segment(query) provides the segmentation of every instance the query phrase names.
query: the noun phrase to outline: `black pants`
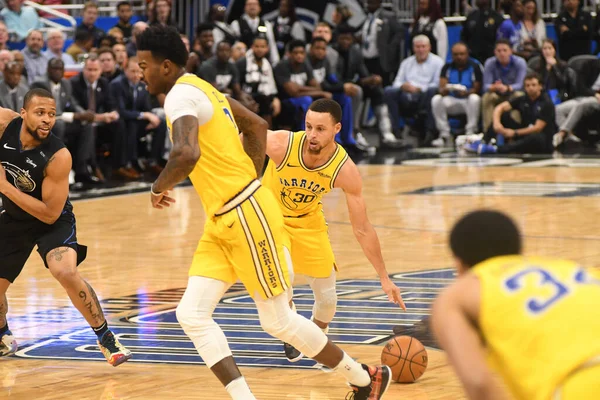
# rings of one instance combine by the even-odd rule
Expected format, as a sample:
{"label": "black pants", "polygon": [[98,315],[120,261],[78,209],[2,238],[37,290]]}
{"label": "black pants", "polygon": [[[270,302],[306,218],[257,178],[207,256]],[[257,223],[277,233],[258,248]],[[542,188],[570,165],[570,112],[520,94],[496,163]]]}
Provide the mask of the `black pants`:
{"label": "black pants", "polygon": [[[534,154],[542,154],[549,153],[551,150],[550,136],[543,131],[542,132],[523,136],[516,139],[507,139],[504,145],[498,147],[497,152],[500,154],[523,154],[527,153]],[[504,113],[501,118],[501,123],[505,128],[514,129],[522,129],[527,127],[523,124],[519,123],[512,118],[509,113]],[[484,136],[484,141],[489,143],[491,139],[497,139],[497,134],[494,130],[492,124]]]}
{"label": "black pants", "polygon": [[381,76],[383,82],[381,86],[385,87],[390,85],[393,79],[391,76],[391,74],[383,70],[379,56],[375,58],[364,58],[364,62],[367,69],[371,74],[377,75]]}
{"label": "black pants", "polygon": [[112,156],[113,167],[117,169],[125,166],[129,164],[135,164],[140,156],[146,157],[149,161],[157,163],[161,161],[164,150],[167,129],[165,121],[161,120],[161,124],[158,127],[151,131],[152,135],[151,148],[149,154],[144,148],[139,148],[147,143],[140,140],[148,134],[146,127],[149,121],[143,120],[118,120],[117,127],[112,134]]}

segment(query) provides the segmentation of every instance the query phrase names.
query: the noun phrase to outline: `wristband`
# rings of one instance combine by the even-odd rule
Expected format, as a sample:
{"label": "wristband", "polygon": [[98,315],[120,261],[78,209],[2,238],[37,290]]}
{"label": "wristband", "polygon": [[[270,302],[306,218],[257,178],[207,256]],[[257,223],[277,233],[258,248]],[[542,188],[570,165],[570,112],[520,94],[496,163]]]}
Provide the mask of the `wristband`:
{"label": "wristband", "polygon": [[158,193],[154,192],[153,185],[151,186],[151,190],[150,190],[152,195],[155,196],[159,196],[163,195],[164,192],[160,192]]}

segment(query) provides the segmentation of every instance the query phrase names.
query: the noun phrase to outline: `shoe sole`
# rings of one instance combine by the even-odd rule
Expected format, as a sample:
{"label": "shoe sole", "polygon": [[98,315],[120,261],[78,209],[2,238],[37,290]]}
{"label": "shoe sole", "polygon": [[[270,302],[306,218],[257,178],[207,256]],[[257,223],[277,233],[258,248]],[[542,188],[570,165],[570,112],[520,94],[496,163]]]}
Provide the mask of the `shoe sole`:
{"label": "shoe sole", "polygon": [[286,355],[286,357],[289,362],[294,363],[299,361],[304,357],[303,353],[300,353],[297,357],[292,359],[287,357]]}
{"label": "shoe sole", "polygon": [[116,367],[122,364],[132,358],[132,354],[127,354],[129,355],[122,355],[116,358],[116,360],[112,363],[108,363],[110,364],[114,367]]}
{"label": "shoe sole", "polygon": [[386,368],[388,372],[388,379],[387,383],[385,387],[381,392],[381,397],[380,395],[379,399],[383,399],[387,391],[388,390],[392,380],[392,374],[391,369],[390,367],[386,365],[382,365],[382,368]]}

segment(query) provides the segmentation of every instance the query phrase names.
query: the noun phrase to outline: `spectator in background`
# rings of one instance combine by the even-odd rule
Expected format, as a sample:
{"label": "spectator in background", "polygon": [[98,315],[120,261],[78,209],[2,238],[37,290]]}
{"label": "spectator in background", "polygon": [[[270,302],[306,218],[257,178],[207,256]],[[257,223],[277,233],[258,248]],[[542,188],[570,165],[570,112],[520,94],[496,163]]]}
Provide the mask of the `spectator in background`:
{"label": "spectator in background", "polygon": [[149,168],[153,173],[158,174],[162,171],[163,154],[167,128],[165,122],[152,112],[152,107],[150,97],[145,85],[141,81],[142,73],[136,57],[132,57],[128,61],[124,74],[111,82],[110,86],[112,95],[115,97],[120,118],[118,122],[119,128],[113,132],[113,166],[116,174],[127,179],[138,179],[141,175],[133,166],[138,166],[140,141],[152,130],[152,149],[147,161],[147,165],[139,165],[140,168]]}
{"label": "spectator in background", "polygon": [[128,1],[120,1],[117,5],[117,9],[118,23],[113,27],[120,29],[123,35],[125,43],[131,39],[132,33],[132,28],[131,19],[133,14],[132,9],[131,3]]}
{"label": "spectator in background", "polygon": [[48,59],[41,51],[44,46],[43,33],[38,30],[31,30],[27,36],[26,41],[26,48],[22,51],[25,63],[25,69],[27,70],[28,84],[30,84],[39,77],[46,75]]}
{"label": "spectator in background", "polygon": [[52,28],[48,30],[46,34],[46,38],[47,50],[43,52],[44,56],[49,60],[53,58],[59,59],[63,61],[64,65],[71,65],[75,64],[75,60],[68,54],[63,51],[65,42],[65,36],[64,32],[59,29]]}
{"label": "spectator in background", "polygon": [[[233,62],[236,62],[245,56],[248,50],[245,43],[241,42],[236,42],[232,47],[232,51],[231,58]],[[266,37],[263,38],[268,41]]]}
{"label": "spectator in background", "polygon": [[244,92],[251,95],[257,106],[255,106],[252,110],[268,122],[269,126],[273,127],[273,118],[278,116],[281,110],[281,103],[277,95],[277,88],[272,67],[266,56],[269,51],[268,41],[265,35],[260,35],[255,37],[251,49],[247,52],[245,57],[238,59],[236,63],[240,78],[241,87]]}
{"label": "spectator in background", "polygon": [[93,39],[93,46],[98,47],[100,43],[100,41],[106,34],[102,29],[95,25],[98,17],[98,6],[94,1],[89,1],[85,3],[83,10],[83,15],[81,24],[77,27],[75,33],[75,37],[77,36],[77,32],[82,31],[87,31],[92,35]]}
{"label": "spectator in background", "polygon": [[213,26],[210,24],[204,23],[197,26],[196,31],[196,36],[192,47],[192,51],[188,58],[186,66],[186,71],[198,75],[200,66],[205,61],[214,56],[213,47],[214,43],[213,30]]}
{"label": "spectator in background", "polygon": [[[362,55],[366,66],[370,74],[380,76],[384,86],[388,86],[393,78],[393,74],[398,70],[403,53],[403,38],[402,29],[394,13],[384,10],[381,6],[381,0],[367,0],[367,8],[368,14],[362,28]],[[344,28],[344,33],[348,30]]]}
{"label": "spectator in background", "polygon": [[579,7],[579,0],[564,0],[563,4],[564,8],[562,12],[558,15],[555,21],[555,29],[558,35],[558,45],[560,54],[560,58],[568,62],[571,57],[591,53],[591,42],[593,35],[592,18],[589,12],[585,11]]}
{"label": "spectator in background", "polygon": [[77,102],[73,96],[71,82],[64,78],[65,63],[60,59],[53,58],[48,61],[47,76],[40,78],[31,84],[31,88],[42,88],[52,93],[54,99],[56,103],[56,121],[52,131],[65,143],[68,137],[75,134],[78,126],[75,121],[82,123],[91,123],[94,119],[94,113],[84,110]]}
{"label": "spectator in background", "polygon": [[0,51],[3,50],[8,50],[7,41],[8,43],[9,38],[8,29],[4,21],[0,20]]}
{"label": "spectator in background", "polygon": [[577,77],[575,72],[570,68],[566,62],[557,58],[557,51],[555,42],[550,39],[544,39],[541,46],[542,54],[538,62],[532,65],[532,69],[540,76],[544,89],[549,95],[555,105],[568,101],[577,95]]}
{"label": "spectator in background", "polygon": [[546,37],[546,26],[538,11],[536,0],[524,0],[523,4],[524,12],[521,33],[521,40],[518,55],[519,55],[527,60],[536,55],[539,55],[542,43]]}
{"label": "spectator in background", "polygon": [[178,27],[171,13],[172,8],[170,2],[166,0],[153,0],[153,18],[149,20],[149,25],[158,25]]}
{"label": "spectator in background", "polygon": [[132,32],[132,36],[130,41],[126,44],[127,54],[130,58],[131,57],[135,56],[137,52],[136,37],[148,27],[147,23],[142,21],[138,21],[133,25]]}
{"label": "spectator in background", "polygon": [[[418,123],[423,142],[427,143],[434,139],[435,123],[431,111],[431,103],[433,96],[437,93],[440,83],[440,74],[445,62],[438,56],[432,53],[429,38],[424,35],[419,35],[412,38],[414,55],[404,60],[400,66],[398,73],[392,85],[385,88],[385,99],[393,122],[397,125],[401,115],[401,109],[406,117],[418,113]],[[421,125],[425,131],[420,129]]]}
{"label": "spectator in background", "polygon": [[486,60],[494,55],[494,45],[496,38],[498,29],[504,20],[502,15],[493,9],[491,9],[489,0],[476,0],[477,9],[468,14],[461,31],[461,40],[466,43],[470,51],[471,56],[483,64]]}
{"label": "spectator in background", "polygon": [[0,50],[0,80],[3,76],[3,72],[7,64],[14,61],[14,56],[11,51],[7,50]]}
{"label": "spectator in background", "polygon": [[[337,42],[338,28],[342,27],[346,28],[351,27],[349,21],[352,18],[353,14],[348,6],[344,4],[338,4],[335,9],[332,15],[332,21],[336,29],[332,33],[332,37],[329,41]],[[328,26],[330,25],[323,21]],[[360,28],[356,28],[357,31]],[[314,32],[313,35],[314,38]]]}
{"label": "spectator in background", "polygon": [[[326,22],[319,22],[313,32],[312,37],[313,39],[318,37],[322,38],[326,41],[327,45],[326,50],[326,56],[331,66],[336,70],[338,64],[339,56],[338,52],[331,46],[332,38],[332,31],[330,25]],[[307,46],[307,51],[310,51],[310,45]],[[349,26],[343,29],[350,30]]]}
{"label": "spectator in background", "polygon": [[184,44],[188,53],[191,52],[191,48],[190,43],[188,36],[184,33],[182,33],[181,32],[180,37]]}
{"label": "spectator in background", "polygon": [[497,35],[497,39],[504,39],[509,41],[511,47],[514,52],[519,51],[519,47],[521,43],[521,32],[523,28],[522,22],[524,14],[523,3],[519,0],[513,0],[511,5],[510,18],[503,21],[498,30]]}
{"label": "spectator in background", "polygon": [[113,54],[114,52],[116,62],[119,69],[124,70],[126,67],[126,65],[128,58],[125,44],[120,44],[118,43],[112,46],[112,48]]}
{"label": "spectator in background", "polygon": [[[381,143],[385,146],[395,147],[401,143],[396,138],[392,131],[392,127],[387,106],[384,102],[384,95],[381,76],[370,74],[363,60],[361,50],[356,46],[354,46],[354,37],[352,28],[342,26],[338,31],[338,40],[335,48],[339,55],[338,70],[337,76],[345,83],[354,83],[361,87],[364,97],[370,99],[377,120],[380,133],[382,138]],[[360,112],[356,112],[354,121],[355,129],[359,129],[360,125]]]}
{"label": "spectator in background", "polygon": [[114,39],[115,43],[119,43],[124,44],[124,36],[122,31],[117,27],[112,27],[107,33],[108,36]]}
{"label": "spectator in background", "polygon": [[80,62],[79,57],[90,52],[93,47],[94,38],[90,32],[86,30],[80,30],[75,33],[75,38],[73,43],[67,48],[66,53],[72,57],[76,62]]}
{"label": "spectator in background", "polygon": [[123,71],[119,67],[116,61],[115,55],[111,48],[107,47],[104,47],[99,49],[97,53],[98,59],[100,63],[102,74],[101,72],[101,76],[109,82],[110,82],[121,75]]}
{"label": "spectator in background", "polygon": [[261,9],[259,0],[246,0],[245,4],[244,13],[239,19],[232,22],[231,26],[237,37],[249,47],[251,46],[255,37],[259,34],[265,34],[269,43],[269,55],[268,55],[271,65],[276,65],[280,60],[272,24],[268,21],[264,21],[260,16]]}
{"label": "spectator in background", "polygon": [[221,4],[215,4],[211,6],[208,16],[209,22],[213,24],[213,35],[215,43],[219,43],[223,41],[227,41],[232,47],[238,39],[235,32],[231,26],[232,25],[227,24],[225,19],[226,15],[227,8]]}
{"label": "spectator in background", "polygon": [[478,125],[481,109],[481,99],[479,95],[481,91],[483,76],[481,65],[470,59],[467,46],[463,42],[458,42],[452,48],[452,62],[446,64],[441,71],[439,87],[439,93],[432,98],[432,112],[435,119],[436,126],[440,134],[438,138],[431,143],[437,147],[443,147],[452,144],[452,139],[448,119],[448,115],[455,115],[466,114],[467,120],[465,131],[466,135],[478,133]]}
{"label": "spectator in background", "polygon": [[313,75],[312,69],[306,61],[305,43],[297,40],[292,40],[288,45],[289,57],[283,60],[275,67],[274,72],[276,82],[278,86],[278,90],[281,96],[284,109],[289,112],[290,121],[293,121],[293,128],[304,130],[305,126],[304,116],[308,108],[315,98],[332,98],[331,93],[323,91]]}
{"label": "spectator in background", "polygon": [[495,57],[491,57],[486,61],[484,66],[483,83],[482,114],[484,131],[488,130],[492,123],[494,108],[499,104],[515,97],[522,95],[522,89],[525,75],[527,74],[527,65],[524,59],[518,56],[512,54],[512,48],[510,42],[505,39],[501,39],[496,42],[495,49]]}
{"label": "spectator in background", "polygon": [[0,107],[7,108],[19,113],[20,113],[25,95],[29,91],[29,86],[21,80],[23,70],[23,66],[17,62],[10,62],[5,67],[3,73],[3,79],[0,83]]}
{"label": "spectator in background", "polygon": [[83,71],[70,79],[74,98],[83,109],[94,113],[94,124],[79,125],[74,134],[69,140],[73,143],[73,165],[75,173],[75,179],[76,183],[92,184],[103,183],[104,176],[96,160],[96,136],[99,135],[111,137],[116,128],[114,124],[119,118],[113,98],[111,94],[108,81],[100,76],[102,72],[98,58],[95,53],[90,53],[84,62]]}
{"label": "spectator in background", "polygon": [[24,41],[30,30],[39,29],[41,25],[38,14],[33,7],[23,5],[23,0],[5,0],[7,6],[0,11],[0,15],[3,19],[9,31],[13,32],[17,41]]}
{"label": "spectator in background", "polygon": [[[524,80],[525,95],[501,103],[494,109],[493,118],[493,125],[487,130],[482,143],[473,143],[467,150],[476,151],[480,154],[492,153],[513,154],[531,153],[536,154],[549,152],[553,133],[556,131],[554,105],[547,94],[543,92],[541,81],[537,74],[533,73],[527,75]],[[515,121],[510,114],[510,110],[516,110],[520,115],[520,122]]]}
{"label": "spectator in background", "polygon": [[419,5],[417,13],[415,15],[411,31],[411,39],[419,35],[424,35],[428,37],[431,44],[431,52],[437,55],[445,62],[447,58],[448,50],[448,33],[446,25],[444,21],[441,8],[437,0],[419,0]]}
{"label": "spectator in background", "polygon": [[280,0],[279,5],[279,15],[277,15],[273,23],[273,30],[280,59],[284,57],[287,44],[293,39],[304,41],[306,41],[305,32],[303,27],[296,14],[296,7],[293,0]]}

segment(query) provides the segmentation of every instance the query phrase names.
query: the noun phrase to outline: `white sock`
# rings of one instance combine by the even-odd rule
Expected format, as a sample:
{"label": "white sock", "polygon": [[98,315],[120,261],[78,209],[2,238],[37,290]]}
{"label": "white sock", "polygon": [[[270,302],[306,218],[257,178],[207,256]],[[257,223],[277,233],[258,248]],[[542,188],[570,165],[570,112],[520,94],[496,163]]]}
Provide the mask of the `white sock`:
{"label": "white sock", "polygon": [[349,383],[359,387],[364,387],[370,385],[371,379],[367,371],[363,369],[361,365],[354,360],[344,352],[343,360],[333,369],[343,375]]}
{"label": "white sock", "polygon": [[240,377],[230,382],[225,388],[233,400],[256,400],[244,378],[245,377]]}

